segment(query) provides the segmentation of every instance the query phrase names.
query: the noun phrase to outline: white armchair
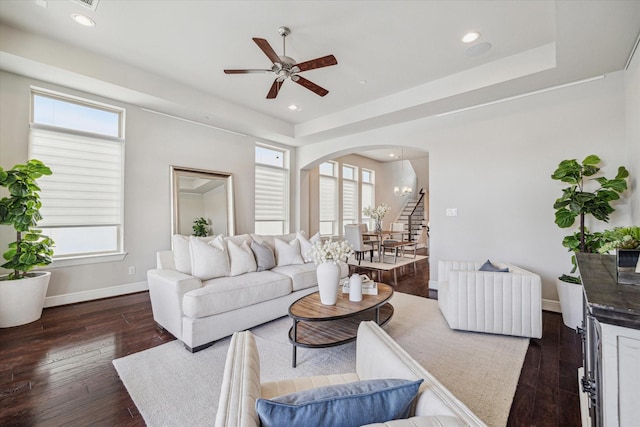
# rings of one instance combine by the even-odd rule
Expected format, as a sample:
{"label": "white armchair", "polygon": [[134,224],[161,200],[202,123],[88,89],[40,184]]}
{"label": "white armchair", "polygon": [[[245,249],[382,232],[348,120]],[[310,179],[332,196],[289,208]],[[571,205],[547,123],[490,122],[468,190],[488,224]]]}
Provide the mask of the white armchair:
{"label": "white armchair", "polygon": [[509,268],[509,272],[500,272],[478,271],[484,262],[440,260],[438,264],[438,304],[443,315],[452,329],[537,338],[542,338],[541,280],[539,275],[509,264],[493,263],[499,268]]}

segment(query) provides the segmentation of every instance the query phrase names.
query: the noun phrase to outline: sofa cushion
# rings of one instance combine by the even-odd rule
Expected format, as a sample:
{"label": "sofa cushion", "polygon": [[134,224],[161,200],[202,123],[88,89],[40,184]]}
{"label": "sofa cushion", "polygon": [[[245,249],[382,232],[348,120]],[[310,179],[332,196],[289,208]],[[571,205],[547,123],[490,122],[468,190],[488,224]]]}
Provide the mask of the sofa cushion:
{"label": "sofa cushion", "polygon": [[271,400],[263,399],[258,399],[256,403],[256,409],[263,427],[271,427],[293,425],[308,425],[309,420],[314,420],[314,426],[319,427],[325,426],[330,427],[336,426],[336,420],[340,420],[339,425],[343,427],[356,427],[365,424],[390,421],[396,419],[407,418],[422,380],[413,381],[401,379],[379,379],[362,381],[316,388],[278,397]]}
{"label": "sofa cushion", "polygon": [[296,234],[297,241],[298,239],[300,243],[300,251],[303,258],[305,262],[313,262],[313,256],[311,250],[314,244],[321,241],[319,231],[311,237],[312,238],[307,239],[302,230]]}
{"label": "sofa cushion", "polygon": [[222,277],[203,282],[203,287],[185,293],[182,304],[184,314],[189,317],[199,318],[226,312],[283,296],[291,293],[291,279],[280,274],[270,271],[253,272],[231,277]]}
{"label": "sofa cushion", "polygon": [[459,418],[454,416],[440,415],[434,415],[432,416],[417,416],[406,419],[398,420],[394,420],[382,423],[369,424],[362,427],[468,427],[468,424]]}
{"label": "sofa cushion", "polygon": [[278,238],[274,238],[275,246],[276,262],[277,266],[282,266],[298,264],[304,264],[304,261],[300,252],[300,243],[296,238],[288,243]]}
{"label": "sofa cushion", "polygon": [[251,248],[254,254],[256,260],[257,268],[258,272],[266,270],[270,270],[276,266],[275,257],[272,249],[264,242],[260,243],[252,239]]}
{"label": "sofa cushion", "polygon": [[251,234],[252,239],[259,243],[264,243],[267,245],[275,252],[275,237],[286,242],[290,242],[296,238],[296,233],[290,233],[283,235],[265,235]]}
{"label": "sofa cushion", "polygon": [[244,241],[239,245],[232,240],[227,240],[227,247],[229,255],[230,265],[230,276],[235,276],[250,272],[255,272],[257,268],[254,254],[247,241]]}
{"label": "sofa cushion", "polygon": [[226,276],[230,273],[228,252],[223,240],[222,235],[218,235],[215,239],[207,242],[192,236],[190,238],[191,265],[192,275],[203,280]]}
{"label": "sofa cushion", "polygon": [[272,271],[286,276],[292,279],[292,291],[297,291],[302,289],[306,289],[317,285],[316,267],[314,263],[307,263],[303,264],[299,264],[274,267]]}

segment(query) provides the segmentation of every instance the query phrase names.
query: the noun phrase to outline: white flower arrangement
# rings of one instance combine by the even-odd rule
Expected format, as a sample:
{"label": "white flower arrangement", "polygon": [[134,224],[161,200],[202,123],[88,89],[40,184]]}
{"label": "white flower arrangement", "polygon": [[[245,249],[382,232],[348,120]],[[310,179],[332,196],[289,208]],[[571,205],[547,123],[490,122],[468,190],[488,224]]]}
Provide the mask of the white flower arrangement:
{"label": "white flower arrangement", "polygon": [[334,241],[330,239],[323,242],[316,242],[311,249],[311,253],[315,264],[318,265],[327,262],[331,262],[336,263],[341,260],[344,260],[353,253],[351,246],[345,241]]}
{"label": "white flower arrangement", "polygon": [[368,217],[375,220],[381,220],[388,214],[390,210],[389,206],[385,204],[381,204],[374,209],[370,206],[363,208],[363,214]]}

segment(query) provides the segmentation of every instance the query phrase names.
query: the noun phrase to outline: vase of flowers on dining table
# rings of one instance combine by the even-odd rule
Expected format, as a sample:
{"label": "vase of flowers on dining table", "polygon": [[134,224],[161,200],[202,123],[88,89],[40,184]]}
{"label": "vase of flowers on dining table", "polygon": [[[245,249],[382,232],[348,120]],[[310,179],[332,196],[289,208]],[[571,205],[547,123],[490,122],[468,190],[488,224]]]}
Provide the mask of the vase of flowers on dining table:
{"label": "vase of flowers on dining table", "polygon": [[368,206],[363,209],[363,215],[372,219],[375,221],[375,226],[374,230],[378,233],[382,232],[382,221],[384,217],[388,214],[390,210],[389,206],[383,203],[383,204],[379,205],[375,208]]}

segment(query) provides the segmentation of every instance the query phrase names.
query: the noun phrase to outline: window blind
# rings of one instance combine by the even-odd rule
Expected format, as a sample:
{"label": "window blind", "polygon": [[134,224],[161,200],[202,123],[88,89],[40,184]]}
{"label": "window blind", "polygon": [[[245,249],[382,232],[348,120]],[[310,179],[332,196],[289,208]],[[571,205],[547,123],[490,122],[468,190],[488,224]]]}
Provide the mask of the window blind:
{"label": "window blind", "polygon": [[369,183],[362,183],[362,199],[361,204],[363,210],[366,207],[375,207],[375,199],[374,195],[375,191],[374,185]]}
{"label": "window blind", "polygon": [[337,204],[338,197],[337,188],[337,179],[332,177],[320,176],[320,208],[319,212],[320,216],[320,221],[337,221],[337,211],[338,213]]}
{"label": "window blind", "polygon": [[348,220],[357,221],[359,217],[357,213],[357,181],[343,180],[343,219]]}
{"label": "window blind", "polygon": [[41,213],[43,217],[38,226],[45,227],[120,225],[122,220],[123,166],[123,140],[117,141],[39,129],[30,128],[30,138],[31,158],[35,158],[45,163],[53,172],[51,176],[43,176],[38,181],[42,203]]}
{"label": "window blind", "polygon": [[285,221],[287,217],[287,199],[288,195],[287,186],[287,170],[256,165],[255,172],[255,221]]}

